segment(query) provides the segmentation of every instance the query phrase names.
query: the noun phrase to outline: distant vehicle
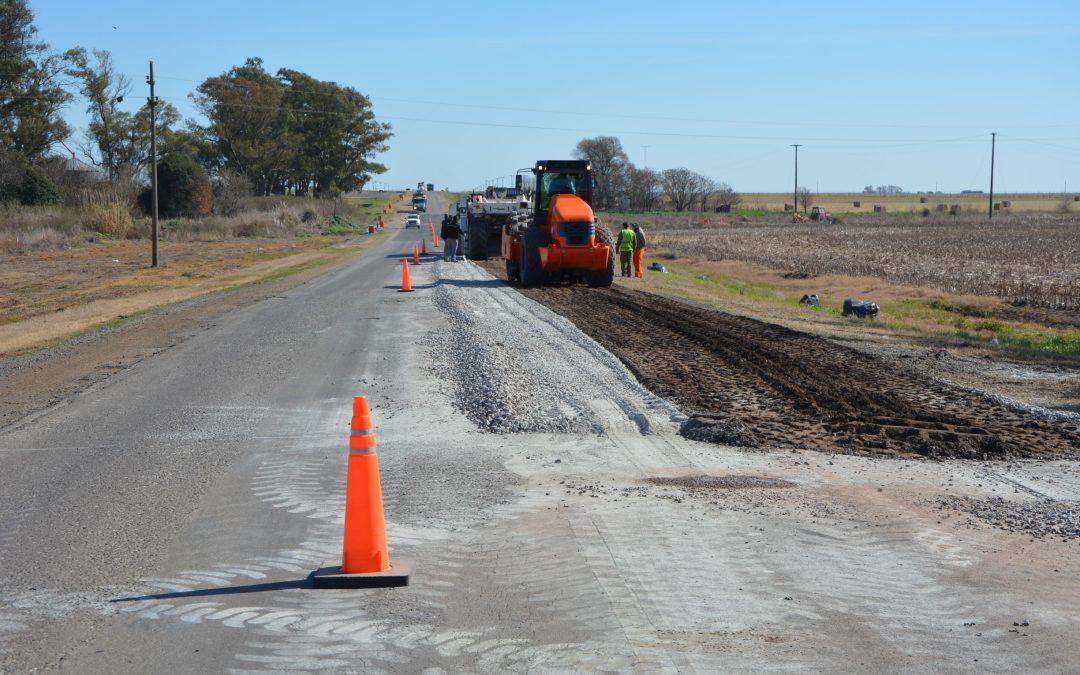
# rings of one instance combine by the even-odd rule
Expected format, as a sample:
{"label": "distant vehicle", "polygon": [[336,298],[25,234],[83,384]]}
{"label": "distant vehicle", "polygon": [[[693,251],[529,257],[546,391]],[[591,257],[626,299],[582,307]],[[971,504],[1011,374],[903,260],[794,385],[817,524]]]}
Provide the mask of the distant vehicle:
{"label": "distant vehicle", "polygon": [[831,222],[831,215],[823,206],[813,206],[809,215],[809,219],[812,221],[820,221]]}
{"label": "distant vehicle", "polygon": [[658,262],[654,262],[650,264],[648,269],[665,273],[667,272],[666,266]]}
{"label": "distant vehicle", "polygon": [[427,191],[430,192],[434,191],[434,184],[430,183],[429,182],[426,186]]}
{"label": "distant vehicle", "polygon": [[422,195],[414,195],[412,199],[412,208],[418,211],[426,212],[427,208],[427,199]]}
{"label": "distant vehicle", "polygon": [[406,220],[405,225],[406,229],[413,227],[420,229],[421,225],[419,214],[415,213],[411,213],[406,216]]}

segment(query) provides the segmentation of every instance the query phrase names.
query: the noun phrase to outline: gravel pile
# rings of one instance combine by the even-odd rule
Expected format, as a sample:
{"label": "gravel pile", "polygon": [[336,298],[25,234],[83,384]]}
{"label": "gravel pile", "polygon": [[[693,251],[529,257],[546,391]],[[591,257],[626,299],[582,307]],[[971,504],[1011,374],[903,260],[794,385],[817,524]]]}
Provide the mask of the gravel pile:
{"label": "gravel pile", "polygon": [[1080,538],[1080,503],[1065,501],[1047,500],[1025,501],[1010,501],[1000,497],[978,498],[955,496],[947,496],[940,499],[939,506],[964,512],[996,527],[1010,531],[1026,533],[1038,537],[1060,537],[1064,539],[1073,539]]}
{"label": "gravel pile", "polygon": [[630,422],[643,434],[678,415],[676,409],[644,389],[619,361],[563,317],[524,297],[470,262],[449,263],[438,261],[434,269],[437,280],[433,293],[433,304],[446,315],[447,334],[433,336],[431,347],[435,372],[451,384],[456,405],[472,422],[493,433],[601,433],[612,425]]}

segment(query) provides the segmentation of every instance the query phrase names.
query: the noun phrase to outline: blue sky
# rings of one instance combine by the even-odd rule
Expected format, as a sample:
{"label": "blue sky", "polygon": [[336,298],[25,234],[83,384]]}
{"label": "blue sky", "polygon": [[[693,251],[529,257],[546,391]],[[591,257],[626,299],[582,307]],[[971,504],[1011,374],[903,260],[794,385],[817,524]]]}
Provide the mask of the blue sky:
{"label": "blue sky", "polygon": [[[1080,192],[1080,2],[1070,1],[982,2],[655,2],[641,8],[627,2],[482,3],[478,2],[214,2],[152,3],[130,0],[29,0],[41,38],[58,50],[76,46],[110,50],[119,69],[134,81],[131,110],[143,100],[148,62],[154,60],[158,94],[189,116],[197,114],[187,96],[202,80],[258,55],[270,72],[285,67],[353,87],[371,97],[376,116],[394,126],[389,151],[378,157],[390,170],[375,179],[400,189],[421,180],[463,190],[508,176],[539,159],[567,157],[582,137],[617,136],[634,164],[659,169],[685,166],[744,191],[785,191],[793,188],[793,143],[799,143],[799,183],[817,191],[859,191],[866,185],[893,184],[910,191],[988,189],[991,133],[996,131],[995,192]],[[73,104],[68,119],[84,127],[81,101]]]}

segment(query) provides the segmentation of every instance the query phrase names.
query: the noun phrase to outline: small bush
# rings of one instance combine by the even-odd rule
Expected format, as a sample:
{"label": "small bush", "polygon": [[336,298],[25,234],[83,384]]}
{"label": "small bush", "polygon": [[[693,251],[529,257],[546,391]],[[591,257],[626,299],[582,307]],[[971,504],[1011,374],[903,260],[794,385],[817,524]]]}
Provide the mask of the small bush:
{"label": "small bush", "polygon": [[23,205],[32,206],[58,205],[61,201],[58,189],[41,167],[31,166],[24,172],[20,193],[20,200]]}
{"label": "small bush", "polygon": [[[207,176],[191,156],[178,153],[169,153],[158,163],[158,181],[159,215],[167,218],[180,216],[195,217],[204,217],[210,214],[212,205],[212,193]],[[152,208],[152,195],[149,188],[139,195],[139,203],[148,214]]]}
{"label": "small bush", "polygon": [[311,208],[306,208],[303,212],[301,219],[302,222],[307,224],[315,222],[320,218],[318,212]]}

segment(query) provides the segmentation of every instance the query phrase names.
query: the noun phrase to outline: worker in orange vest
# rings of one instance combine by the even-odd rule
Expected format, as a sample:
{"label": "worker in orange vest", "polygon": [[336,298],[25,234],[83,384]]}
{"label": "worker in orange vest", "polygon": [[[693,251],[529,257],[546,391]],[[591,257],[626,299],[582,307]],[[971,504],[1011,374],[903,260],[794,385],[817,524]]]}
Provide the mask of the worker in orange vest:
{"label": "worker in orange vest", "polygon": [[634,241],[633,260],[635,277],[643,279],[643,256],[645,251],[646,241],[644,230],[637,223],[633,223],[632,228],[635,236]]}

